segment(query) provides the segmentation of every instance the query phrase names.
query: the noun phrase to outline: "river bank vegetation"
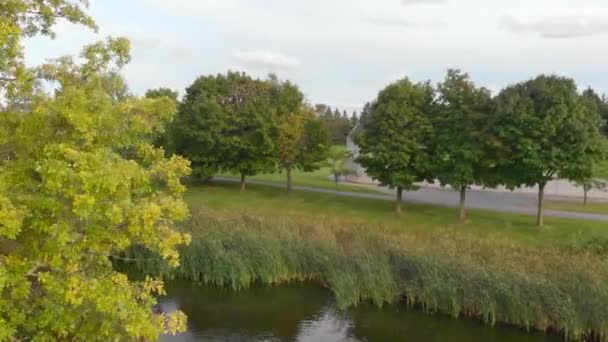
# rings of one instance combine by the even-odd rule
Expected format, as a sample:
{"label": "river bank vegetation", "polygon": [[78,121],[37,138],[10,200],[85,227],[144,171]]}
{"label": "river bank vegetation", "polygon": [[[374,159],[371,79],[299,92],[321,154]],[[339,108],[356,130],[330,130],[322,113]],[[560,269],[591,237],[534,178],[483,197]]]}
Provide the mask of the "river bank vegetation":
{"label": "river bank vegetation", "polygon": [[[286,197],[282,190],[251,186],[247,194],[240,194],[230,186],[215,186],[191,190],[186,197],[193,215],[180,229],[192,236],[192,243],[180,250],[180,266],[176,269],[167,268],[159,259],[142,249],[131,249],[125,256],[139,261],[123,264],[128,270],[182,279],[239,290],[256,283],[269,285],[297,281],[310,281],[331,288],[341,306],[355,305],[364,300],[380,305],[398,302],[433,313],[473,317],[489,324],[505,323],[528,329],[559,332],[569,339],[581,340],[592,337],[602,341],[608,340],[608,286],[608,250],[604,249],[607,236],[598,223],[595,237],[591,226],[580,231],[581,221],[550,219],[551,231],[531,230],[519,216],[493,213],[476,213],[476,217],[484,217],[480,222],[464,225],[448,223],[453,210],[412,206],[400,216],[392,215],[390,203],[298,192],[296,196]],[[280,214],[269,208],[283,202]],[[391,218],[376,220],[381,214]],[[339,213],[346,206],[354,209]],[[245,203],[257,203],[254,209]]]}

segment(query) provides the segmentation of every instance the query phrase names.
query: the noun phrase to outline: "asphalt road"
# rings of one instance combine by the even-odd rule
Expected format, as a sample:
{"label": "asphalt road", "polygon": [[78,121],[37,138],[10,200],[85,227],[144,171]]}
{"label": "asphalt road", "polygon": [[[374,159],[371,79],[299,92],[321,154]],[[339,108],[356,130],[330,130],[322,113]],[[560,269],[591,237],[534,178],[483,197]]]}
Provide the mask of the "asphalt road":
{"label": "asphalt road", "polygon": [[[467,208],[481,209],[486,210],[521,214],[536,215],[536,196],[526,194],[505,192],[475,191],[467,191]],[[453,190],[425,187],[416,191],[404,192],[404,200],[408,202],[435,205],[449,207],[459,207],[459,193]],[[334,190],[303,186],[293,186],[293,189],[343,196],[391,201],[395,199],[394,190],[370,185],[360,185],[370,188],[375,188],[384,193],[373,194]],[[546,216],[604,221],[608,222],[608,215],[549,210],[545,210]],[[281,188],[285,188],[285,184],[263,181],[248,180],[248,184],[256,184]],[[217,177],[213,181],[220,182],[238,182],[238,179]]]}

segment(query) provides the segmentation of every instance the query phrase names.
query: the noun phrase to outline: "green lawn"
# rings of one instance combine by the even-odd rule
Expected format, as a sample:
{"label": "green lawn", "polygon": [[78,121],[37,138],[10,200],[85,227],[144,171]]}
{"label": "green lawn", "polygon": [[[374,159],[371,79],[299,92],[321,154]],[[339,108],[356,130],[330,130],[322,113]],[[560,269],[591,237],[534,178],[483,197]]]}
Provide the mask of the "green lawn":
{"label": "green lawn", "polygon": [[[297,186],[305,186],[343,191],[369,193],[378,193],[379,191],[374,189],[371,187],[352,184],[341,182],[337,185],[331,179],[331,175],[328,168],[322,168],[313,172],[305,172],[297,170],[292,171],[292,176],[293,184]],[[286,176],[284,172],[277,172],[279,173],[264,174],[248,177],[248,179],[262,181],[284,184],[286,183]],[[221,174],[217,176],[236,178],[240,178],[238,175],[230,174]]]}
{"label": "green lawn", "polygon": [[283,189],[252,185],[243,193],[238,192],[238,184],[215,184],[207,186],[190,188],[185,197],[192,210],[201,206],[233,212],[245,212],[257,215],[273,217],[282,215],[309,216],[344,221],[353,225],[365,225],[371,229],[379,224],[389,229],[418,231],[453,229],[465,231],[480,236],[495,237],[505,237],[523,242],[535,244],[556,244],[578,247],[600,244],[599,248],[608,247],[608,224],[602,222],[546,217],[546,227],[540,228],[535,226],[534,216],[501,213],[479,210],[469,210],[469,222],[459,223],[457,219],[457,209],[415,204],[406,204],[404,213],[399,217],[393,213],[393,203],[388,201],[345,197],[302,191],[296,191],[289,196]]}
{"label": "green lawn", "polygon": [[608,214],[608,201],[598,202],[590,202],[586,205],[583,204],[582,201],[577,202],[565,201],[548,201],[546,204],[547,209],[565,211],[581,212],[586,213]]}

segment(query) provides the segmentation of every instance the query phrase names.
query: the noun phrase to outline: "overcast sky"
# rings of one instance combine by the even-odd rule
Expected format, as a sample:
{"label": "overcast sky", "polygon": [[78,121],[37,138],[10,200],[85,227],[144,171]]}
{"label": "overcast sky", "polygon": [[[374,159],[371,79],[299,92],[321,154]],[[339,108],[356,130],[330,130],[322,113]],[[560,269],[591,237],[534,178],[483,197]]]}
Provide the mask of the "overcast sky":
{"label": "overcast sky", "polygon": [[199,75],[222,73],[229,69],[241,70],[260,77],[273,72],[300,85],[310,101],[352,110],[373,99],[381,88],[392,81],[407,76],[414,79],[440,81],[447,68],[459,68],[469,72],[478,83],[496,91],[503,86],[543,73],[555,73],[574,78],[581,87],[591,86],[601,92],[608,92],[608,0],[313,0],[301,1],[279,0],[92,0],[90,10],[102,30],[96,35],[76,26],[60,25],[57,40],[34,39],[27,42],[28,60],[33,65],[47,58],[77,53],[82,45],[110,35],[129,37],[132,42],[133,61],[124,71],[133,92],[141,95],[148,88],[166,86],[179,90],[180,94]]}

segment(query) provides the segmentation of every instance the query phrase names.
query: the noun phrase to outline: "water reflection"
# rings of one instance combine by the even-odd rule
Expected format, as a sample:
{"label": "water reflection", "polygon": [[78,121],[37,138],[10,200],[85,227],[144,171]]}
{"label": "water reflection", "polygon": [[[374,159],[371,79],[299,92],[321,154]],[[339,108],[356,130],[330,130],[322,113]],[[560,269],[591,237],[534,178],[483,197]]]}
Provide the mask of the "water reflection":
{"label": "water reflection", "polygon": [[475,322],[440,316],[430,316],[415,312],[405,311],[397,306],[386,307],[381,310],[364,305],[345,312],[337,310],[331,292],[317,287],[305,285],[255,288],[237,293],[183,282],[167,283],[168,296],[160,300],[161,309],[167,313],[180,308],[188,317],[188,331],[178,336],[164,336],[163,341],[180,342],[184,341],[231,342],[251,341],[344,342],[384,341],[475,342],[546,342],[561,341],[560,337],[530,334],[514,329],[486,327]]}

